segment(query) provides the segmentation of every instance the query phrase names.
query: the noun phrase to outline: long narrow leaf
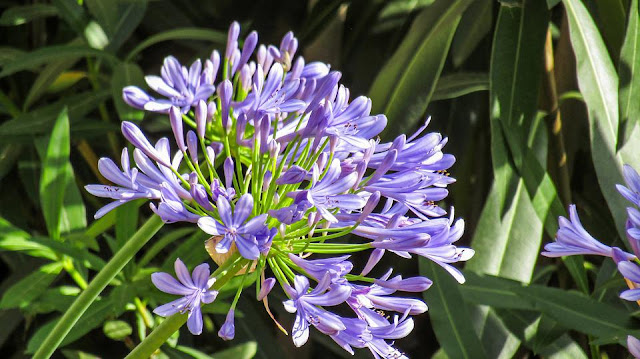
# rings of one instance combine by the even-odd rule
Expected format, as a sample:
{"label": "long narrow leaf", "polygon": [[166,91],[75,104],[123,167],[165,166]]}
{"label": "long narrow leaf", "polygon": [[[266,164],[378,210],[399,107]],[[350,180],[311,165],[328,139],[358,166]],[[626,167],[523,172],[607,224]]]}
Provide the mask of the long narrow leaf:
{"label": "long narrow leaf", "polygon": [[57,119],[50,137],[43,165],[40,183],[40,199],[48,231],[51,237],[55,239],[59,239],[61,230],[60,226],[61,220],[62,208],[66,190],[68,183],[71,179],[70,173],[66,169],[69,159],[70,150],[69,127],[69,119],[67,109],[64,108]]}
{"label": "long narrow leaf", "polygon": [[434,280],[434,285],[422,294],[430,307],[430,319],[435,331],[439,343],[449,357],[454,358],[482,358],[486,357],[481,343],[472,326],[469,325],[470,317],[459,288],[459,284],[439,266],[428,260],[420,258],[420,273]]}
{"label": "long narrow leaf", "polygon": [[369,92],[373,106],[372,113],[385,113],[391,125],[387,127],[387,131],[394,131],[386,136],[408,131],[420,120],[427,107],[448,53],[451,42],[462,13],[471,2],[467,0],[459,0],[452,2],[448,0],[438,0],[423,10],[414,21],[405,38],[376,78]]}

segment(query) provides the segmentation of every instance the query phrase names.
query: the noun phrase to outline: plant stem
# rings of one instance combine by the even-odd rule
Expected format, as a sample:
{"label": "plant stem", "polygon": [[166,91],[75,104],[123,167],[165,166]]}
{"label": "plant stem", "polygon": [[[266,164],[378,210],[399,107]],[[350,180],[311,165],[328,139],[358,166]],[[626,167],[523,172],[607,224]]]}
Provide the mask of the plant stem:
{"label": "plant stem", "polygon": [[186,322],[188,318],[188,314],[186,313],[182,314],[178,313],[167,318],[158,326],[137,346],[125,357],[125,359],[138,358],[148,358],[159,348],[163,345],[170,336],[181,328]]}
{"label": "plant stem", "polygon": [[85,290],[80,294],[58,322],[54,328],[49,334],[38,349],[33,358],[38,359],[49,358],[54,352],[85,311],[95,300],[102,291],[111,281],[149,240],[162,227],[163,223],[159,217],[154,215],[133,235],[96,276]]}

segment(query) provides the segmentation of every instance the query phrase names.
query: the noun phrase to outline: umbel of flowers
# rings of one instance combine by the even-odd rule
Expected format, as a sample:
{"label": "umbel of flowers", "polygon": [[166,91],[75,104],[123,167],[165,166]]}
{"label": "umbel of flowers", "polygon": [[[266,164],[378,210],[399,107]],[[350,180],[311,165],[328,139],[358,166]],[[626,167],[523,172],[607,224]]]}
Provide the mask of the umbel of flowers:
{"label": "umbel of flowers", "polygon": [[[390,269],[380,278],[367,276],[385,254],[408,258],[415,254],[436,262],[462,283],[465,277],[451,263],[470,259],[474,250],[453,245],[463,234],[464,222],[436,205],[448,195],[446,187],[454,181],[446,171],[456,160],[441,150],[448,140],[437,133],[425,133],[426,124],[411,136],[400,135],[391,143],[381,143],[377,137],[387,124],[385,115],[370,115],[371,99],[361,96],[351,100],[349,89],[339,83],[341,74],[322,62],[307,62],[295,53],[299,44],[291,32],[286,34],[278,47],[259,45],[257,32],[250,32],[239,49],[239,24],[232,23],[224,56],[214,51],[209,59],[195,61],[188,69],[172,57],[166,57],[159,76],[146,76],[146,82],[159,96],[153,97],[137,87],[126,87],[123,92],[124,101],[136,108],[168,115],[174,139],[162,138],[153,145],[134,123],[122,122],[122,133],[133,146],[134,167],[126,147],[122,152],[120,169],[110,158],[99,159],[99,171],[115,185],[90,185],[85,188],[94,195],[115,200],[96,212],[96,219],[127,201],[143,198],[150,200],[151,209],[167,223],[190,221],[212,236],[205,246],[220,266],[212,275],[206,262],[190,272],[178,258],[175,263],[177,279],[166,273],[153,273],[152,280],[159,290],[182,297],[155,310],[161,317],[188,311],[188,329],[194,334],[202,333],[201,305],[214,301],[220,287],[230,274],[244,275],[242,281],[255,280],[258,300],[264,300],[277,281],[289,298],[283,303],[286,310],[296,315],[291,335],[296,346],[302,346],[308,339],[310,326],[331,337],[337,344],[353,354],[353,348],[369,348],[375,357],[403,357],[392,342],[409,334],[414,326],[411,316],[426,312],[427,306],[421,299],[393,295],[398,291],[420,293],[432,284],[426,277],[404,278]],[[218,336],[226,340],[234,338],[234,310],[244,284],[240,286]],[[364,268],[357,270],[349,260],[351,253],[367,251],[370,257]],[[334,314],[330,308],[339,305],[351,308],[351,316]]]}

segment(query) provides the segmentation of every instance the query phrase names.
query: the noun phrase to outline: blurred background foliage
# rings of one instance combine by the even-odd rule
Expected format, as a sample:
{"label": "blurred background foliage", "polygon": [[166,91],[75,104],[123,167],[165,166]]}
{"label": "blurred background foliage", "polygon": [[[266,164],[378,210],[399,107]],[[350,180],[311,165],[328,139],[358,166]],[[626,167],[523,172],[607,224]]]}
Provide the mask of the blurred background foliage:
{"label": "blurred background foliage", "polygon": [[[450,137],[446,150],[458,158],[451,174],[458,179],[445,206],[456,204],[456,216],[465,218],[467,229],[462,241],[477,251],[465,268],[467,283],[461,286],[427,262],[399,261],[402,273],[421,273],[438,280],[425,295],[430,311],[416,319],[416,331],[396,344],[411,357],[464,358],[525,358],[537,355],[551,358],[626,357],[623,344],[627,334],[639,335],[638,308],[616,297],[625,285],[611,260],[587,259],[552,260],[539,256],[540,246],[554,238],[558,219],[569,203],[577,203],[587,229],[605,243],[621,245],[626,206],[613,185],[622,182],[620,163],[640,164],[640,29],[638,0],[287,0],[273,1],[83,0],[2,1],[0,20],[0,140],[0,352],[3,358],[29,357],[77,295],[152,212],[140,202],[126,205],[95,222],[91,215],[104,203],[82,190],[85,184],[105,181],[96,170],[99,156],[117,157],[124,140],[119,134],[120,120],[138,121],[153,137],[169,131],[167,119],[128,108],[121,99],[122,86],[144,85],[143,74],[157,74],[165,56],[174,55],[183,63],[208,56],[213,48],[223,49],[229,22],[239,20],[244,33],[256,29],[262,43],[276,43],[287,30],[294,30],[307,61],[320,60],[341,71],[352,95],[366,94],[372,98],[375,113],[385,113],[390,121],[383,140],[414,131],[431,115],[430,129]],[[149,311],[167,298],[151,286],[149,274],[169,267],[178,256],[190,267],[208,258],[201,245],[206,236],[195,228],[175,225],[164,227],[110,285],[66,338],[56,358],[123,357],[161,321]],[[206,308],[205,333],[198,337],[174,335],[155,356],[174,358],[212,358],[350,357],[325,336],[312,334],[312,342],[298,350],[276,329],[259,302],[241,299],[235,342],[223,343],[215,334],[229,306],[222,299]],[[279,305],[272,305],[275,316],[288,328],[292,322]],[[233,294],[233,284],[219,298]]]}

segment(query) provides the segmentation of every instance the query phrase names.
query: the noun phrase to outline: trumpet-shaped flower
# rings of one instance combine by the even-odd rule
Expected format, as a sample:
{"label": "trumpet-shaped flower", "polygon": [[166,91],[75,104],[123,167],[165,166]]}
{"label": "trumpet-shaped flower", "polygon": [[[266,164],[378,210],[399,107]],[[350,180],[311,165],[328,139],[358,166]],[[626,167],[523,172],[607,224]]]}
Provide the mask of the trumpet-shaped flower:
{"label": "trumpet-shaped flower", "polygon": [[157,272],[152,274],[151,279],[154,285],[160,290],[166,293],[183,296],[183,297],[166,304],[160,306],[155,309],[154,313],[160,316],[165,317],[178,313],[183,313],[188,312],[187,324],[190,332],[195,335],[199,335],[202,331],[203,324],[201,310],[201,303],[210,303],[214,301],[219,292],[209,289],[212,283],[209,283],[209,277],[210,273],[208,264],[204,263],[197,266],[190,275],[186,266],[180,259],[176,259],[175,264],[175,270],[178,280],[169,274],[164,272]]}

